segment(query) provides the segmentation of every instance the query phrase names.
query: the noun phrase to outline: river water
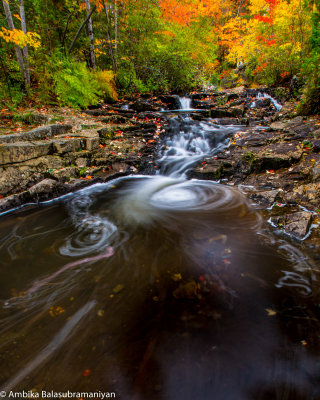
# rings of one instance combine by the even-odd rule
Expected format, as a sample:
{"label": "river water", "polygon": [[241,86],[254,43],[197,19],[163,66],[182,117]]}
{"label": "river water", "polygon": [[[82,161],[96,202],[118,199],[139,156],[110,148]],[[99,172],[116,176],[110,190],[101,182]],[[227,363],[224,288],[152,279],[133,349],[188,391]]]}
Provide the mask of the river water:
{"label": "river water", "polygon": [[158,157],[157,174],[153,176],[128,176],[108,183],[95,185],[47,204],[24,208],[3,216],[0,220],[1,238],[0,261],[0,390],[24,390],[66,392],[115,392],[118,399],[151,400],[314,400],[320,398],[319,327],[319,272],[305,254],[292,244],[273,234],[265,225],[260,214],[238,189],[210,181],[186,180],[185,173],[204,157],[225,149],[229,135],[242,127],[236,126],[216,126],[211,121],[199,122],[178,115],[172,118]]}

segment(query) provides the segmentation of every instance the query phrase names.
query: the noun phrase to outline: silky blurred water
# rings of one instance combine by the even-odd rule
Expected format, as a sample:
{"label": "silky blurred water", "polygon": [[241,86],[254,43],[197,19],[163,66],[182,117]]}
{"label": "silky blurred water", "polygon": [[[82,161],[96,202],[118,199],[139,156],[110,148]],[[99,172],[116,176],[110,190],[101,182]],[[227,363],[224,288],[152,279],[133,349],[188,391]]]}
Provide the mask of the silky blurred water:
{"label": "silky blurred water", "polygon": [[[275,235],[266,228],[261,216],[238,189],[210,181],[186,180],[184,174],[192,165],[189,157],[204,156],[213,152],[201,142],[217,140],[216,147],[227,145],[228,134],[237,127],[218,127],[207,123],[203,125],[178,117],[172,121],[171,130],[159,159],[161,174],[154,176],[129,176],[103,184],[98,184],[46,205],[30,206],[0,218],[0,390],[114,391],[119,399],[172,400],[244,400],[308,400],[320,398],[319,340],[319,274],[317,268],[299,248]],[[177,162],[168,151],[174,148],[182,152],[187,141],[191,155],[184,153],[185,162]]]}

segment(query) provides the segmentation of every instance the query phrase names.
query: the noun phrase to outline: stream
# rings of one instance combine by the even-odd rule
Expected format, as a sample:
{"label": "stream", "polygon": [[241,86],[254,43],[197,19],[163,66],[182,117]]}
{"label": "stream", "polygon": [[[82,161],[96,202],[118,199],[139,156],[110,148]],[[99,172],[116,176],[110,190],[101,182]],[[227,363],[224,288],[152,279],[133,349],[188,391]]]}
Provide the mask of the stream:
{"label": "stream", "polygon": [[[242,126],[219,126],[209,121],[194,121],[187,115],[178,114],[170,119],[168,130],[159,151],[156,174],[121,177],[110,182],[97,184],[46,204],[32,205],[1,216],[0,224],[0,390],[11,391],[96,392],[96,398],[102,398],[99,393],[114,392],[119,400],[315,400],[320,398],[319,337],[320,295],[318,270],[298,247],[271,232],[260,213],[237,188],[210,181],[187,180],[187,172],[205,157],[223,151],[228,145],[228,137]],[[183,108],[190,109],[187,99],[183,99]]]}

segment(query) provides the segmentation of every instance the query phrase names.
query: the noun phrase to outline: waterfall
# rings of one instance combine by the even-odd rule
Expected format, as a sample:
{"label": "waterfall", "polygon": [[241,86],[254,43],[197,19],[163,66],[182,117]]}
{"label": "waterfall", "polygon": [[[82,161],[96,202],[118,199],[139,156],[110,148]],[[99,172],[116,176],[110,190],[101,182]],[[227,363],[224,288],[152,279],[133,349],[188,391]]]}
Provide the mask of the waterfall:
{"label": "waterfall", "polygon": [[[273,97],[266,93],[264,93],[258,92],[256,98],[256,99],[269,98],[271,102],[277,111],[281,110],[282,108],[281,104],[278,103]],[[251,103],[250,108],[255,108],[256,106],[256,102],[255,100]]]}
{"label": "waterfall", "polygon": [[190,110],[191,108],[191,102],[192,100],[190,98],[186,97],[179,97],[180,109],[185,110]]}
{"label": "waterfall", "polygon": [[219,126],[209,122],[199,122],[191,120],[182,115],[177,118],[171,119],[170,124],[169,134],[164,141],[163,150],[157,163],[159,168],[157,173],[176,178],[181,177],[185,177],[186,172],[195,165],[202,159],[207,156],[211,156],[223,150],[228,144],[229,136],[241,128],[240,126]]}

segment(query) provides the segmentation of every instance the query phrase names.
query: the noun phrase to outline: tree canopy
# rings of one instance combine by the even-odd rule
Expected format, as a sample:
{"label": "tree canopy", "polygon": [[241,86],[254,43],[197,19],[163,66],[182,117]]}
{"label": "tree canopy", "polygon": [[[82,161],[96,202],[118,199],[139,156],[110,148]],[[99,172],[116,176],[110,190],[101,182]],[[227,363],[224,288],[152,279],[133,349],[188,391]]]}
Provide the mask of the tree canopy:
{"label": "tree canopy", "polygon": [[108,0],[2,0],[3,5],[0,15],[0,54],[1,70],[0,79],[2,98],[10,97],[12,101],[18,102],[27,97],[38,96],[44,101],[83,107],[101,96],[114,96],[115,83],[119,90],[144,92],[169,91],[186,91],[199,85],[238,84],[245,82],[272,85],[287,84],[294,75],[302,76],[307,87],[317,91],[319,84],[318,71],[320,42],[319,11],[319,0]]}

